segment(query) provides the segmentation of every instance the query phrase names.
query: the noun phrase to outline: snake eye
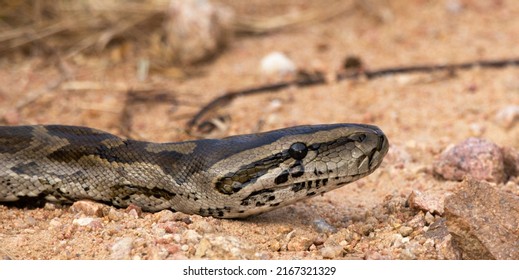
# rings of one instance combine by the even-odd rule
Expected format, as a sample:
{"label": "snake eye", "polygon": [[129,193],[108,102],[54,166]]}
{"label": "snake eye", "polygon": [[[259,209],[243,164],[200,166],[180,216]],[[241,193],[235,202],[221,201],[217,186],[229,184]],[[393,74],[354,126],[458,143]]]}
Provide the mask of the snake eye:
{"label": "snake eye", "polygon": [[308,149],[306,145],[305,144],[300,142],[295,142],[297,143],[292,144],[289,149],[288,152],[291,157],[296,160],[300,160],[304,158],[307,154],[308,153]]}

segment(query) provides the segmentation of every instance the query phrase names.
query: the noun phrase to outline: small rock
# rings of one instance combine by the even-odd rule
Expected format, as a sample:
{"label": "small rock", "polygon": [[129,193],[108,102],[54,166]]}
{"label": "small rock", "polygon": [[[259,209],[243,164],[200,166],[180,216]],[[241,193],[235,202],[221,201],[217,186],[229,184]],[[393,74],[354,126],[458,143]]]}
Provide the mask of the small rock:
{"label": "small rock", "polygon": [[103,210],[106,206],[103,204],[97,202],[86,200],[79,200],[81,201],[74,202],[70,208],[71,211],[75,213],[82,213],[88,216],[104,217],[103,216]]}
{"label": "small rock", "polygon": [[399,248],[403,248],[404,243],[403,241],[403,237],[402,235],[397,233],[392,235],[390,240],[391,240],[392,247]]}
{"label": "small rock", "polygon": [[452,241],[452,235],[448,234],[438,243],[436,243],[436,250],[438,253],[438,259],[454,260],[458,260],[461,259],[461,253],[457,246],[454,245]]}
{"label": "small rock", "polygon": [[445,218],[441,218],[431,224],[428,229],[423,235],[427,238],[431,238],[436,240],[440,240],[444,239],[448,234],[449,236],[449,232],[446,225],[446,220]]}
{"label": "small rock", "polygon": [[442,198],[430,196],[414,189],[410,195],[409,194],[408,202],[411,208],[442,215],[444,211],[444,202]]}
{"label": "small rock", "polygon": [[331,225],[321,218],[313,220],[313,224],[314,226],[319,233],[333,233],[337,232],[337,228]]}
{"label": "small rock", "polygon": [[175,222],[169,221],[167,222],[166,222],[159,224],[159,227],[163,228],[166,233],[176,233],[178,232],[180,228],[178,224]]}
{"label": "small rock", "polygon": [[174,212],[173,214],[172,212],[173,218],[176,221],[181,221],[187,224],[191,224],[192,222],[190,215],[180,212]]}
{"label": "small rock", "polygon": [[[252,246],[234,236],[220,236],[212,234],[207,234],[201,241],[197,248],[195,255],[200,258],[217,259],[222,259],[226,260],[231,259],[257,259],[259,255],[258,256]],[[200,245],[203,247],[199,249]]]}
{"label": "small rock", "polygon": [[163,236],[157,239],[156,238],[156,243],[159,244],[169,244],[174,243],[173,234],[164,234]]}
{"label": "small rock", "polygon": [[436,242],[432,239],[426,239],[424,243],[423,242],[423,246],[427,249],[430,249],[434,247],[435,243]]}
{"label": "small rock", "polygon": [[407,221],[407,225],[413,228],[422,228],[424,225],[425,227],[425,216],[423,212],[418,212],[411,220]]}
{"label": "small rock", "polygon": [[502,152],[500,148],[495,144],[487,140],[476,138],[469,138],[463,142],[443,152],[439,159],[434,164],[433,169],[435,173],[447,180],[461,181],[467,176],[471,177],[478,180],[485,180],[491,182],[499,183],[504,182],[506,178]]}
{"label": "small rock", "polygon": [[74,219],[72,223],[80,226],[86,226],[93,222],[94,220],[94,218],[88,217],[84,217],[86,218],[82,218]]}
{"label": "small rock", "polygon": [[180,243],[182,240],[182,236],[179,234],[173,234],[173,239],[175,243]]}
{"label": "small rock", "polygon": [[139,214],[138,213],[135,209],[132,209],[128,211],[128,215],[133,218],[135,219],[139,218]]}
{"label": "small rock", "polygon": [[368,223],[365,224],[363,224],[360,228],[360,233],[363,235],[368,236],[372,231],[373,233],[374,229],[375,229],[374,224]]}
{"label": "small rock", "polygon": [[195,257],[200,258],[204,257],[209,250],[210,250],[212,246],[210,241],[208,239],[204,238],[203,238],[198,245],[196,250],[195,253]]}
{"label": "small rock", "polygon": [[215,230],[212,224],[204,220],[202,220],[195,223],[193,223],[191,228],[203,234],[208,233],[213,233]]}
{"label": "small rock", "polygon": [[161,223],[169,221],[174,221],[176,216],[175,216],[173,212],[169,210],[163,210],[159,212],[154,214],[153,215],[153,219],[158,222]]}
{"label": "small rock", "polygon": [[109,220],[114,221],[120,221],[125,219],[125,215],[121,211],[114,208],[110,208],[107,216]]}
{"label": "small rock", "polygon": [[183,243],[193,244],[197,244],[200,240],[203,237],[194,230],[186,230],[182,235],[182,237],[184,241]]}
{"label": "small rock", "polygon": [[131,251],[133,247],[133,239],[129,237],[124,237],[126,238],[121,238],[119,239],[112,245],[110,258],[113,259],[124,259],[128,260],[131,259],[130,256]]}
{"label": "small rock", "polygon": [[61,226],[61,223],[59,218],[54,218],[49,222],[49,226],[52,227],[57,227]]}
{"label": "small rock", "polygon": [[401,226],[403,227],[400,227],[399,232],[403,237],[407,237],[408,236],[414,231],[412,227],[405,226]]}
{"label": "small rock", "polygon": [[136,219],[141,217],[142,215],[142,211],[141,207],[137,206],[133,204],[130,204],[125,210],[125,212],[129,214],[132,217]]}
{"label": "small rock", "polygon": [[322,248],[321,249],[320,251],[323,258],[332,259],[334,259],[338,257],[341,257],[343,253],[343,247],[340,245],[332,245],[330,246],[326,246]]}
{"label": "small rock", "polygon": [[399,258],[405,260],[414,260],[416,259],[416,255],[408,248],[406,248],[401,251]]}
{"label": "small rock", "polygon": [[278,229],[278,231],[282,234],[287,234],[293,231],[293,228],[287,225],[280,225]]}
{"label": "small rock", "polygon": [[55,203],[51,202],[45,202],[44,206],[43,208],[47,210],[55,210],[57,209],[57,205]]}
{"label": "small rock", "polygon": [[268,246],[271,251],[276,252],[280,251],[282,246],[281,247],[281,243],[277,240],[273,239],[268,242]]}
{"label": "small rock", "polygon": [[323,233],[320,234],[319,233],[315,239],[314,239],[313,243],[318,246],[324,244],[325,242],[328,238],[329,237],[325,234]]}
{"label": "small rock", "polygon": [[291,239],[288,243],[287,248],[290,251],[307,251],[309,247],[313,244],[312,240],[306,237],[302,236],[295,236],[295,237]]}
{"label": "small rock", "polygon": [[445,215],[448,229],[452,236],[453,240],[460,249],[462,253],[461,257],[464,259],[519,259],[519,235],[517,234],[519,226],[519,196],[500,191],[496,188],[487,183],[470,180],[462,183],[460,189],[454,194],[446,198],[445,205]]}
{"label": "small rock", "polygon": [[190,217],[186,217],[181,220],[181,221],[188,225],[192,223],[193,222],[191,218]]}
{"label": "small rock", "polygon": [[261,60],[261,64],[260,68],[262,74],[268,77],[280,77],[282,78],[288,76],[294,75],[297,69],[294,63],[284,54],[280,52],[272,52],[267,55]]}
{"label": "small rock", "polygon": [[486,127],[483,125],[479,123],[471,123],[470,125],[469,123],[469,128],[472,133],[472,135],[476,136],[480,137],[479,136],[483,135],[486,130]]}
{"label": "small rock", "polygon": [[[433,215],[429,212],[428,211],[425,215],[425,220],[427,225],[432,225],[430,224],[434,223],[435,219]],[[443,212],[443,209],[442,210]]]}
{"label": "small rock", "polygon": [[507,129],[511,128],[519,122],[519,106],[517,105],[510,105],[501,109],[496,113],[495,120],[497,124]]}

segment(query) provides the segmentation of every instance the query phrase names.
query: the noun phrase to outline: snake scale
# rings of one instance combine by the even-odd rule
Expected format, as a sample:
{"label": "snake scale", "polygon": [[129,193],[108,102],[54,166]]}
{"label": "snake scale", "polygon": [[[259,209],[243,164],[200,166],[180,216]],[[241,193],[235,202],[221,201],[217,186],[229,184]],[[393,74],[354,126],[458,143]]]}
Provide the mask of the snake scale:
{"label": "snake scale", "polygon": [[329,124],[325,125],[300,126],[254,134],[233,136],[221,139],[207,139],[173,143],[156,143],[124,139],[103,131],[85,127],[57,125],[11,126],[0,127],[0,202],[11,202],[26,198],[65,202],[88,199],[122,207],[134,204],[146,211],[159,211],[165,209],[187,213],[224,218],[244,217],[278,208],[312,196],[318,195],[354,181],[371,173],[380,165],[389,147],[388,140],[381,130],[375,126],[358,124]]}

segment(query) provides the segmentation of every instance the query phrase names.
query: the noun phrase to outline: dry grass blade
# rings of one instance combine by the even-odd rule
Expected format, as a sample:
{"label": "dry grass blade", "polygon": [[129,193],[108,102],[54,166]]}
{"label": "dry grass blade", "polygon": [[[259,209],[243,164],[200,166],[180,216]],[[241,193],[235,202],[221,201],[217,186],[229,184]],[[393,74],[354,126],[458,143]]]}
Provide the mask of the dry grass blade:
{"label": "dry grass blade", "polygon": [[[166,9],[168,1],[162,0],[150,0],[137,3],[130,3],[121,0],[103,1],[90,0],[80,1],[41,1],[19,0],[0,0],[5,7],[0,12],[0,52],[7,52],[27,47],[34,43],[41,41],[46,45],[55,47],[61,50],[69,56],[90,48],[101,51],[112,39],[120,37],[131,37],[139,27],[156,29],[161,26],[160,16]],[[147,20],[154,21],[150,26],[144,26]],[[146,30],[145,34],[149,34],[149,30]]]}

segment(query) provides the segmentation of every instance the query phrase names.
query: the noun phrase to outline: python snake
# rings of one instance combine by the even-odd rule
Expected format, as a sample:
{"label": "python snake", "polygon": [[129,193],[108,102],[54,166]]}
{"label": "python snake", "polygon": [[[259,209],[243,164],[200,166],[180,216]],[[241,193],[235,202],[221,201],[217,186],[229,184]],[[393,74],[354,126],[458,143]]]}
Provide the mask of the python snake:
{"label": "python snake", "polygon": [[112,134],[91,128],[60,125],[9,126],[0,127],[0,202],[11,202],[26,198],[33,198],[67,202],[88,199],[122,207],[134,204],[146,211],[157,211],[169,209],[186,213],[223,218],[245,217],[274,209],[326,192],[370,174],[380,165],[389,147],[388,140],[381,130],[375,126],[358,124],[329,124],[327,125],[299,126],[261,133],[235,136],[219,139],[207,139],[174,143],[154,143],[120,138]]}

